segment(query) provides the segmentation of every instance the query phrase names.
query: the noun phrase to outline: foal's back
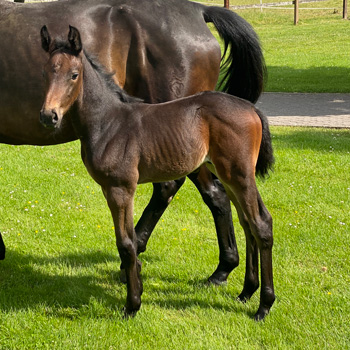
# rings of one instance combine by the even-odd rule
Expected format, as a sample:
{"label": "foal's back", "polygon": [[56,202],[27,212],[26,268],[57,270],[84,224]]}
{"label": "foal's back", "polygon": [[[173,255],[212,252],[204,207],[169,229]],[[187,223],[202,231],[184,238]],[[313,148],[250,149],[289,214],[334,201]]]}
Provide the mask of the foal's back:
{"label": "foal's back", "polygon": [[136,143],[140,154],[139,165],[139,183],[161,181],[182,177],[194,171],[202,164],[207,161],[211,162],[220,155],[225,155],[227,159],[231,158],[231,162],[239,162],[239,157],[246,154],[252,157],[252,163],[256,161],[261,140],[262,126],[254,105],[249,102],[227,94],[216,92],[205,92],[193,96],[155,105],[139,104],[133,105],[131,116],[137,122],[132,122],[132,134],[126,142],[133,145],[130,149],[130,157]]}

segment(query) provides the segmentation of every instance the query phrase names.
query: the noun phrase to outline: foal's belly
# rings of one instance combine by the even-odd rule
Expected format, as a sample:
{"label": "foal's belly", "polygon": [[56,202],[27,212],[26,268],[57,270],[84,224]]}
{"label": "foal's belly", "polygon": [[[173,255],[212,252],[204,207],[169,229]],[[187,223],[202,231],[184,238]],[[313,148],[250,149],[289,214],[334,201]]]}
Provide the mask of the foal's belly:
{"label": "foal's belly", "polygon": [[207,152],[204,150],[197,150],[197,152],[174,152],[173,157],[161,157],[151,162],[140,162],[139,167],[139,178],[138,183],[157,182],[163,182],[178,179],[191,173],[200,167],[207,159]]}

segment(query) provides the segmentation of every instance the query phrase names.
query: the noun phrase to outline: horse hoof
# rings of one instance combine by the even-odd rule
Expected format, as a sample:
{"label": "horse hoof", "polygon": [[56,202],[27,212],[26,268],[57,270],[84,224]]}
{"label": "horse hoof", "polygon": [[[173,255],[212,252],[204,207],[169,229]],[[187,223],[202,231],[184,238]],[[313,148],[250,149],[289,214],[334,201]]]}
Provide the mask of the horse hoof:
{"label": "horse hoof", "polygon": [[227,285],[227,278],[229,274],[224,272],[222,272],[216,273],[218,272],[214,273],[208,278],[207,284],[210,285],[215,285],[219,286],[223,285]]}
{"label": "horse hoof", "polygon": [[263,321],[266,316],[268,315],[269,311],[269,309],[268,308],[260,307],[259,308],[257,312],[254,317],[254,320],[258,322]]}
{"label": "horse hoof", "polygon": [[132,311],[128,310],[126,306],[125,305],[122,309],[123,317],[123,319],[127,320],[131,318],[134,318],[136,315],[137,311]]}

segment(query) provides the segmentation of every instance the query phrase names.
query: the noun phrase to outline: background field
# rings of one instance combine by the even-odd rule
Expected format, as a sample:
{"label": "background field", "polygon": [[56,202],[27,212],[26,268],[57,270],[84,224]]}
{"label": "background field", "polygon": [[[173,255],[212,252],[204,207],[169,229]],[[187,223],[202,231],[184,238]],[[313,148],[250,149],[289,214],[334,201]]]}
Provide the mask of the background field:
{"label": "background field", "polygon": [[[342,0],[331,0],[301,4],[300,19],[298,26],[293,25],[293,5],[287,6],[282,9],[271,8],[267,9],[243,9],[235,11],[251,23],[259,35],[263,48],[268,70],[268,78],[265,91],[294,92],[350,92],[350,21],[342,19]],[[234,1],[230,0],[231,5],[259,3],[255,0],[244,0]],[[211,4],[216,3],[223,4],[223,1],[208,1],[203,3]],[[273,1],[263,0],[264,3]]]}
{"label": "background field", "polygon": [[[243,285],[245,262],[244,234],[233,214],[241,265],[231,274],[227,286],[218,287],[206,286],[205,281],[215,268],[218,260],[218,251],[214,226],[209,212],[191,183],[187,181],[163,217],[150,241],[147,252],[142,255],[144,290],[142,308],[136,318],[124,321],[120,310],[126,298],[125,286],[119,283],[119,258],[116,251],[112,220],[100,189],[87,174],[81,162],[78,142],[52,147],[0,146],[0,228],[7,246],[7,258],[0,262],[0,350],[27,349],[214,349],[350,349],[350,273],[349,246],[350,178],[349,159],[350,131],[346,130],[271,127],[277,163],[275,171],[267,181],[258,184],[263,198],[274,219],[274,273],[277,299],[265,323],[256,323],[251,319],[258,306],[258,293],[245,305],[235,300]],[[299,26],[293,26],[292,10],[257,10],[238,11],[256,28],[262,41],[269,73],[268,91],[306,91],[349,92],[349,22],[341,19],[341,14],[331,10],[316,12],[301,12]],[[151,196],[151,185],[139,186],[135,202],[135,223]],[[335,2],[322,2],[322,7],[335,6]]]}

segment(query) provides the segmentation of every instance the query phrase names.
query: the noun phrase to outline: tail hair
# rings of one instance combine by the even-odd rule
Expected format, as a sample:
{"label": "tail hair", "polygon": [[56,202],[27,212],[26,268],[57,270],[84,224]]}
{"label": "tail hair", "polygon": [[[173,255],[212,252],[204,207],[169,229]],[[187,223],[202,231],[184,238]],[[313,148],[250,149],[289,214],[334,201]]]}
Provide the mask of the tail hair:
{"label": "tail hair", "polygon": [[213,23],[224,42],[224,50],[221,61],[222,61],[221,68],[224,72],[220,83],[219,88],[228,93],[248,100],[254,103],[257,101],[263,90],[265,79],[267,75],[266,66],[259,39],[256,33],[250,24],[244,19],[237,14],[224,8],[212,6],[203,6],[204,16],[205,21]]}
{"label": "tail hair", "polygon": [[259,117],[261,121],[262,125],[262,139],[259,153],[256,166],[256,176],[259,177],[264,178],[268,175],[270,171],[273,171],[275,160],[273,152],[272,142],[271,137],[268,120],[266,116],[257,108],[255,110]]}

